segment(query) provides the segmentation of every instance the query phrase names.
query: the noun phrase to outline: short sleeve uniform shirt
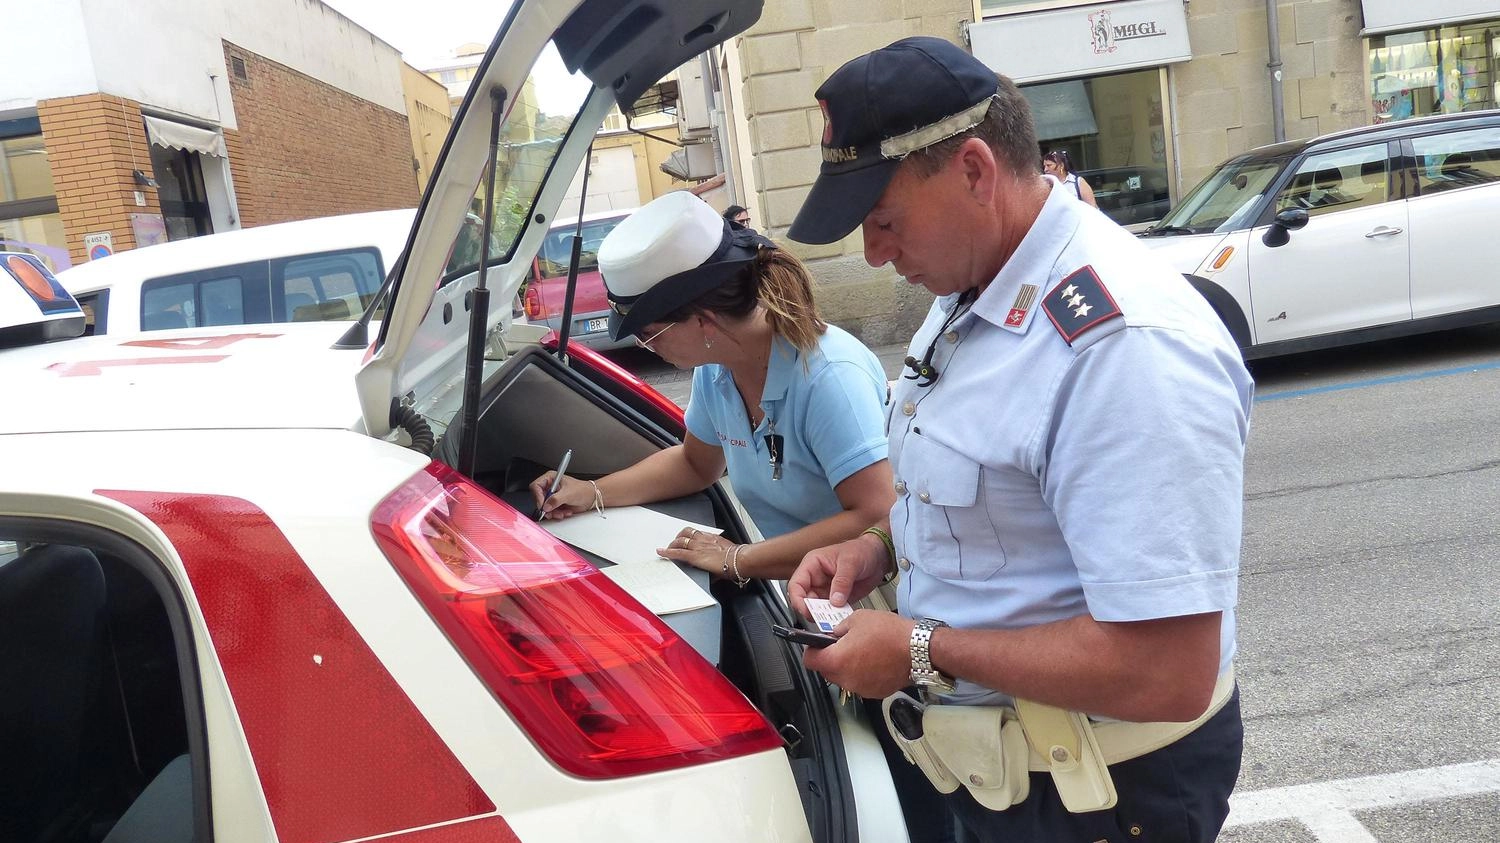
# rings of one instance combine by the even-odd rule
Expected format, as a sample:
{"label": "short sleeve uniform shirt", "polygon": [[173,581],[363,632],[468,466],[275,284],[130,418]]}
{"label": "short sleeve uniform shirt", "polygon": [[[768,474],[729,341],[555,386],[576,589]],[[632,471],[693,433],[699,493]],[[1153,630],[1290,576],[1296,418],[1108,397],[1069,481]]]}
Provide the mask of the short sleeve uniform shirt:
{"label": "short sleeve uniform shirt", "polygon": [[[845,479],[888,456],[883,407],[888,385],[877,357],[854,337],[830,325],[811,354],[804,355],[783,338],[775,337],[761,402],[765,417],[753,431],[730,370],[713,363],[696,368],[686,418],[687,430],[699,440],[722,447],[733,489],[762,534],[768,538],[786,534],[836,514],[843,510],[834,488]],[[774,431],[783,437],[782,479],[773,480],[766,436]]]}
{"label": "short sleeve uniform shirt", "polygon": [[[958,297],[939,298],[913,340],[911,354],[921,359],[930,344],[937,380],[899,378],[887,412],[897,499],[892,511],[892,532],[902,573],[898,594],[903,615],[935,617],[961,628],[1020,628],[1088,614],[1103,622],[1125,622],[1222,611],[1221,669],[1228,665],[1235,648],[1234,618],[1241,525],[1244,452],[1254,386],[1231,337],[1199,294],[1131,235],[1068,193],[1055,189],[1017,251],[971,306],[944,328]],[[996,701],[994,692],[961,680],[954,699],[961,702]]]}

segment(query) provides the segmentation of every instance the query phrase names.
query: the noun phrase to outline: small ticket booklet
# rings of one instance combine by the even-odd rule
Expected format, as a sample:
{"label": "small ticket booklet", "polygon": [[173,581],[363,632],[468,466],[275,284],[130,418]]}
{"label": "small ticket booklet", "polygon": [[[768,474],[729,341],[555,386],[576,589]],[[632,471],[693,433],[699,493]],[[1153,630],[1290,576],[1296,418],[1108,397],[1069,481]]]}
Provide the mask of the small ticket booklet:
{"label": "small ticket booklet", "polygon": [[853,608],[847,605],[842,607],[834,607],[827,599],[811,598],[805,598],[805,602],[818,628],[824,632],[831,632],[844,619],[852,614]]}

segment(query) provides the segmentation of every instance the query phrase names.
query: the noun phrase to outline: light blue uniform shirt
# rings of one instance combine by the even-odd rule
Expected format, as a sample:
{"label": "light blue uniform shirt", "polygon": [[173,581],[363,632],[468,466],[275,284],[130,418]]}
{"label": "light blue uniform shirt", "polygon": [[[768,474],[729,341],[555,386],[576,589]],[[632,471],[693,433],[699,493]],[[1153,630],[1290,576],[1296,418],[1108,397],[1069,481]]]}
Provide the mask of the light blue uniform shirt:
{"label": "light blue uniform shirt", "polygon": [[[1101,622],[1125,622],[1222,611],[1221,671],[1236,650],[1234,614],[1242,524],[1243,461],[1254,385],[1230,336],[1199,293],[1128,233],[1069,193],[1056,188],[1016,252],[968,311],[938,335],[958,297],[939,298],[914,338],[910,353],[920,359],[933,339],[938,380],[924,389],[916,380],[898,378],[888,414],[897,497],[891,527],[902,572],[898,593],[901,613],[911,617],[935,617],[961,628],[1021,628],[1089,614]],[[1003,696],[960,680],[955,702],[1000,702]],[[1115,308],[1123,314],[1064,338]],[[1050,295],[1060,328],[1042,307]]]}
{"label": "light blue uniform shirt", "polygon": [[[685,416],[687,430],[701,441],[722,447],[734,491],[765,538],[789,533],[843,511],[833,487],[855,473],[887,457],[883,406],[888,385],[877,357],[854,337],[830,325],[804,363],[796,348],[780,337],[775,337],[760,405],[765,416],[754,432],[729,369],[716,364],[701,365],[694,371],[691,396]],[[774,481],[765,437],[773,429],[784,438],[782,479]]]}

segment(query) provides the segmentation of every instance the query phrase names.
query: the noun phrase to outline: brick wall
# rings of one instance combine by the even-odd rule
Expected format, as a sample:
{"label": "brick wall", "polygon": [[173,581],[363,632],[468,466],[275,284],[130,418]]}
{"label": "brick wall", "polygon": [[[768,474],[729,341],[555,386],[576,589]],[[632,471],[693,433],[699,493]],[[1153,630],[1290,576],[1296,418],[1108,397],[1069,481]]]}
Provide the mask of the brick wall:
{"label": "brick wall", "polygon": [[[1225,158],[1274,141],[1268,61],[1269,47],[1265,0],[1197,0],[1189,5],[1189,34],[1194,59],[1172,67],[1169,73],[1175,96],[1176,137],[1181,191],[1189,190]],[[1365,80],[1365,48],[1359,33],[1362,23],[1359,0],[1282,0],[1277,7],[1283,76],[1283,101],[1286,138],[1297,139],[1368,124],[1371,118]]]}
{"label": "brick wall", "polygon": [[925,290],[907,284],[888,267],[873,270],[863,259],[862,237],[858,229],[840,243],[813,247],[787,240],[786,231],[810,190],[821,158],[816,144],[823,131],[822,117],[812,94],[843,62],[907,36],[923,34],[959,41],[960,23],[972,17],[972,0],[780,0],[766,5],[760,21],[737,40],[743,75],[741,104],[749,125],[761,220],[771,236],[807,262],[818,283],[815,293],[823,315],[872,345],[908,340],[933,300]]}
{"label": "brick wall", "polygon": [[[104,94],[93,94],[39,101],[37,107],[70,256],[75,265],[87,260],[83,242],[85,233],[111,232],[115,251],[136,247],[129,217],[130,213],[161,213],[155,190],[137,186],[131,172],[138,169],[150,175],[152,168],[140,108],[136,102]],[[140,189],[148,202],[144,207],[135,205],[134,193]]]}
{"label": "brick wall", "polygon": [[248,79],[241,80],[231,71],[229,77],[238,129],[224,132],[243,227],[336,214],[414,206],[418,198],[411,137],[406,116],[354,96],[226,41],[226,63],[233,67],[235,58],[243,62]]}

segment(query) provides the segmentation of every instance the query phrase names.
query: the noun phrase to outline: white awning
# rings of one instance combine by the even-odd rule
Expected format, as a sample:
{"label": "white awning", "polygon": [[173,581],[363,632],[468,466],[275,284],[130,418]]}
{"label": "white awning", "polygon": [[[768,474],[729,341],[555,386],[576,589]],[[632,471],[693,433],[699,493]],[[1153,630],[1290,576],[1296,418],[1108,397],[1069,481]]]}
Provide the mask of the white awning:
{"label": "white awning", "polygon": [[176,149],[224,158],[227,158],[227,150],[222,136],[219,132],[207,130],[172,121],[143,114],[149,140],[151,144],[170,149]]}
{"label": "white awning", "polygon": [[1184,0],[1128,0],[992,17],[967,27],[974,56],[1019,84],[1092,76],[1191,60]]}
{"label": "white awning", "polygon": [[1365,26],[1362,34],[1366,35],[1431,28],[1440,25],[1487,18],[1500,18],[1500,14],[1492,0],[1425,0],[1419,3],[1408,0],[1361,0]]}

